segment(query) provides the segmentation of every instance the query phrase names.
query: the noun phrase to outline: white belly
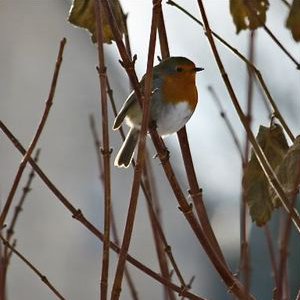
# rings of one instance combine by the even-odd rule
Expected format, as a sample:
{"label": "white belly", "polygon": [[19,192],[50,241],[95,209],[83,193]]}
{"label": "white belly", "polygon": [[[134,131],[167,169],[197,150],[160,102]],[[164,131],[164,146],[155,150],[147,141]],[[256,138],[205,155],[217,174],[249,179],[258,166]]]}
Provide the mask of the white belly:
{"label": "white belly", "polygon": [[190,118],[193,112],[187,102],[180,102],[182,103],[175,104],[171,104],[166,108],[162,109],[160,116],[157,121],[157,130],[158,134],[162,136],[166,136],[176,132],[180,130],[186,123]]}

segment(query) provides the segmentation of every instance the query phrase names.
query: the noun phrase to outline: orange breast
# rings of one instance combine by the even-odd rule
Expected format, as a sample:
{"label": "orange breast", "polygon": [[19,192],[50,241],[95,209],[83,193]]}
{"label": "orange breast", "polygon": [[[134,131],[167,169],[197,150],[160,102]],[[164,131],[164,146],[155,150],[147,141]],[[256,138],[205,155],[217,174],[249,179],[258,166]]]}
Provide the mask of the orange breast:
{"label": "orange breast", "polygon": [[165,77],[162,87],[163,94],[166,102],[175,104],[186,100],[194,111],[198,101],[198,97],[197,90],[195,83],[195,74],[189,73],[183,74],[179,73],[174,75],[168,76]]}

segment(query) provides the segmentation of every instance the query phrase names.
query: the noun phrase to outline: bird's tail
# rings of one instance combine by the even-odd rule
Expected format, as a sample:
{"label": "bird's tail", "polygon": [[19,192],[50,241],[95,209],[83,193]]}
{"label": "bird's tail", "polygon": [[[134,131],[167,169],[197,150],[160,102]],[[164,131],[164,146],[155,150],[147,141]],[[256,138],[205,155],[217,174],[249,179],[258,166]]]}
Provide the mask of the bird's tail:
{"label": "bird's tail", "polygon": [[139,134],[139,130],[135,128],[131,128],[128,134],[127,135],[125,140],[116,157],[114,163],[115,166],[119,167],[123,167],[127,168],[129,165],[133,157],[134,151],[138,140]]}

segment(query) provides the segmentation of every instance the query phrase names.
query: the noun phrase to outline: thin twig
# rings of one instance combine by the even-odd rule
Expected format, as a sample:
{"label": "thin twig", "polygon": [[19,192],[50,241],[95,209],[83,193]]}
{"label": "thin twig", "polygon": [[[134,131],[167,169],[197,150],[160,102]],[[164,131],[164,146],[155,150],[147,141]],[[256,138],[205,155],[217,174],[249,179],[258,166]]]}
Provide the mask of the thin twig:
{"label": "thin twig", "polygon": [[127,22],[128,14],[124,15],[123,15],[124,17],[123,21],[124,23],[125,31],[124,35],[125,39],[125,43],[128,55],[130,56],[128,57],[132,57],[132,53],[130,43],[129,35],[128,31],[128,27]]}
{"label": "thin twig", "polygon": [[[278,118],[284,129],[288,135],[292,142],[296,139],[295,138],[284,119],[271,95],[270,91],[269,91],[265,82],[258,68],[253,64],[243,55],[235,48],[232,46],[227,42],[219,35],[213,31],[211,29],[211,33],[215,38],[229,49],[243,61],[251,68],[253,69],[260,84],[261,89],[263,89],[265,96],[271,105],[274,112],[274,116]],[[204,24],[196,18],[186,10],[178,4],[172,0],[167,0],[167,4],[171,5],[177,8],[197,23],[202,27],[204,28]]]}
{"label": "thin twig", "polygon": [[[31,189],[31,185],[35,174],[34,169],[31,169],[30,173],[29,173],[27,181],[23,189],[23,192],[18,203],[15,208],[14,213],[14,214],[6,232],[6,239],[10,244],[10,241],[14,233],[14,229],[18,218],[20,213],[22,210],[23,205],[26,198]],[[1,264],[2,269],[1,270],[1,287],[0,291],[2,298],[0,296],[0,300],[5,298],[6,290],[6,286],[7,270],[10,260],[12,252],[13,251],[9,251],[8,247],[4,247],[4,251]],[[40,149],[37,149],[35,156],[34,161],[37,162],[39,157]],[[14,240],[13,245],[14,247],[15,242]]]}
{"label": "thin twig", "polygon": [[[291,61],[293,61],[296,66],[297,70],[300,70],[300,65],[299,63],[283,45],[279,40],[266,25],[263,25],[263,27],[265,31],[283,52],[289,57]],[[258,15],[256,14],[255,15],[258,19]]]}
{"label": "thin twig", "polygon": [[[258,77],[257,72],[257,71],[248,65],[248,67],[252,69],[254,71],[255,75],[256,76],[252,78],[255,80],[256,87],[257,85],[257,90],[259,93],[268,116],[270,120],[274,116],[273,111],[268,99],[264,90],[262,87],[261,82]],[[290,136],[292,136],[291,140],[295,137],[292,135]],[[285,131],[285,128],[284,129]]]}
{"label": "thin twig", "polygon": [[[247,188],[246,183],[243,179],[242,182],[242,194],[240,208],[240,269],[246,289],[249,293],[250,289],[250,251],[248,242],[247,233],[248,216],[247,212],[247,208],[248,196],[246,192]],[[251,128],[252,118],[253,96],[253,73],[252,69],[248,66],[247,91],[247,100],[246,117],[248,124],[249,128]],[[246,133],[244,153],[244,160],[242,160],[243,178],[245,174],[248,164],[250,152],[250,143],[249,138],[247,133]],[[255,57],[255,31],[251,31],[249,37],[249,49],[248,58],[253,65]]]}
{"label": "thin twig", "polygon": [[[284,225],[282,229],[280,241],[280,251],[278,267],[278,274],[277,289],[275,295],[275,300],[281,300],[283,296],[284,288],[284,284],[286,272],[287,263],[288,259],[288,249],[289,243],[292,227],[292,221],[289,215],[285,215],[284,218]],[[296,201],[296,196],[295,196],[292,202],[293,206],[295,205]]]}
{"label": "thin twig", "polygon": [[32,141],[26,153],[22,159],[12,186],[5,204],[0,217],[0,229],[3,228],[4,223],[12,202],[17,189],[24,170],[29,159],[37,143],[46,122],[52,105],[56,87],[58,77],[62,61],[64,48],[66,43],[66,38],[63,38],[60,43],[60,45],[56,63],[49,94],[48,98],[45,104],[45,109],[43,113],[42,117]]}
{"label": "thin twig", "polygon": [[[50,180],[34,160],[30,156],[29,161],[30,165],[33,167],[36,173],[57,198],[69,211],[72,215],[72,217],[78,221],[83,225],[100,240],[103,241],[103,234],[91,223],[87,220],[80,209],[76,209],[71,203]],[[177,292],[190,299],[201,300],[205,299],[187,291],[182,291],[181,287],[178,286],[169,281],[158,274],[128,254],[126,258],[128,262],[129,262],[137,268],[160,283],[165,285]],[[9,139],[14,145],[19,152],[23,155],[26,153],[26,150],[16,138],[5,125],[0,119],[0,128],[3,132]],[[114,243],[110,241],[110,248],[117,253],[120,253],[120,248]]]}
{"label": "thin twig", "polygon": [[226,265],[226,261],[215,235],[210,223],[205,206],[203,200],[203,194],[202,190],[199,186],[192,158],[188,140],[187,136],[186,127],[184,126],[177,134],[181,149],[181,151],[188,180],[190,189],[188,190],[189,194],[192,199],[195,206],[197,215],[199,220],[202,227],[202,230],[206,237],[224,265]]}
{"label": "thin twig", "polygon": [[56,296],[58,299],[65,300],[65,299],[51,283],[46,276],[41,273],[33,264],[18,251],[15,248],[15,247],[8,243],[8,241],[1,235],[0,234],[0,239],[1,239],[4,246],[8,248],[25,263],[31,270],[39,276],[43,283],[45,283],[49,288]]}
{"label": "thin twig", "polygon": [[[187,283],[186,287],[188,290],[192,288],[192,284],[195,278],[195,276],[193,275],[190,280],[188,284]],[[182,297],[181,300],[184,300],[186,298]]]}
{"label": "thin twig", "polygon": [[159,16],[159,23],[158,28],[160,47],[161,51],[162,59],[166,59],[166,58],[170,57],[170,53],[167,36],[164,19],[163,12],[161,8]]}
{"label": "thin twig", "polygon": [[227,116],[227,114],[224,109],[219,98],[217,94],[212,86],[208,86],[208,90],[211,94],[212,97],[219,109],[220,115],[223,119],[228,130],[233,140],[242,162],[244,161],[244,155],[243,153],[241,144],[233,127],[230,121]]}
{"label": "thin twig", "polygon": [[106,82],[107,82],[106,75],[106,71],[103,44],[103,23],[101,11],[102,11],[102,5],[100,0],[94,0],[94,6],[96,21],[97,40],[98,48],[98,55],[99,69],[98,67],[99,83],[101,92],[101,96],[100,103],[101,101],[102,125],[102,133],[103,149],[100,150],[103,157],[104,183],[104,230],[103,251],[102,258],[101,287],[100,299],[105,300],[107,299],[108,282],[109,264],[109,248],[110,234],[111,212],[111,183],[110,160],[110,155],[111,153],[109,145],[109,136],[108,113],[107,103]]}
{"label": "thin twig", "polygon": [[274,286],[277,287],[278,285],[278,270],[277,270],[275,254],[274,247],[270,230],[268,224],[267,224],[263,227],[265,234],[267,243],[268,251],[270,256],[270,260],[271,264],[272,272],[274,279]]}
{"label": "thin twig", "polygon": [[[149,215],[157,254],[160,268],[162,275],[169,280],[171,280],[170,273],[166,257],[166,253],[167,254],[178,278],[182,286],[185,286],[185,282],[177,265],[172,253],[171,248],[168,244],[160,223],[159,224],[159,219],[154,209],[152,192],[151,191],[151,186],[149,180],[149,176],[148,172],[150,164],[149,155],[150,154],[146,153],[147,157],[146,158],[146,164],[144,168],[144,180],[143,182],[147,192],[148,197],[146,197],[148,211]],[[170,289],[166,289],[164,294],[168,294],[170,300],[172,299],[176,299],[174,293]]]}
{"label": "thin twig", "polygon": [[261,18],[259,14],[258,15],[253,5],[254,4],[250,1],[244,1],[245,4],[251,13],[251,14],[258,22],[263,28],[265,31],[277,45],[294,63],[295,64],[297,69],[300,70],[300,65],[297,61],[283,45],[279,40],[273,33],[265,24],[265,23]]}
{"label": "thin twig", "polygon": [[91,115],[90,113],[89,118],[90,127],[94,143],[95,149],[96,154],[97,158],[99,173],[99,177],[102,183],[103,182],[104,182],[103,162],[103,161],[101,158],[101,144],[98,136],[98,132],[97,132],[95,119],[92,113]]}
{"label": "thin twig", "polygon": [[286,0],[281,0],[285,5],[286,7],[291,8],[291,4]]}
{"label": "thin twig", "polygon": [[156,40],[156,35],[158,20],[158,9],[161,4],[161,0],[153,0],[153,4],[152,19],[148,54],[147,69],[145,77],[144,97],[144,101],[142,106],[143,110],[142,122],[139,137],[137,156],[137,160],[134,172],[133,185],[132,183],[131,197],[126,222],[121,249],[118,262],[111,296],[113,300],[118,300],[120,296],[120,293],[127,253],[129,248],[134,222],[140,185],[144,162],[144,157],[146,141],[146,137],[150,116],[150,98],[152,86],[152,80],[154,56]]}
{"label": "thin twig", "polygon": [[[18,203],[15,208],[14,214],[10,223],[7,230],[6,239],[9,243],[14,232],[14,229],[19,215],[22,210],[24,202],[28,194],[31,190],[31,185],[35,175],[35,172],[33,168],[32,168],[28,176],[27,182],[26,183],[23,189],[23,192]],[[40,149],[37,149],[34,159],[34,160],[37,164],[39,157],[40,153]]]}
{"label": "thin twig", "polygon": [[234,106],[242,124],[247,133],[255,154],[259,162],[261,167],[271,186],[274,189],[286,211],[290,214],[293,220],[294,224],[297,229],[298,233],[300,233],[300,217],[298,211],[293,207],[291,205],[275,173],[265,155],[263,151],[257,142],[253,133],[248,125],[247,119],[242,110],[233,88],[224,67],[215,44],[214,39],[209,26],[202,0],[198,0],[198,2],[201,13],[205,26],[206,34],[207,36],[222,77]]}

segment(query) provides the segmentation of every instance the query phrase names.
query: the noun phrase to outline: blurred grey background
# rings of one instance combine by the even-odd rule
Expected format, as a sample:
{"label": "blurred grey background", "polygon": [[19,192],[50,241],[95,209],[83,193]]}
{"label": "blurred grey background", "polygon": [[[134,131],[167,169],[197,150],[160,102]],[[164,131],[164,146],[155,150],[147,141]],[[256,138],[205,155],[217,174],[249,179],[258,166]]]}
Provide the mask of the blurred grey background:
{"label": "blurred grey background", "polygon": [[[38,146],[42,149],[39,165],[75,207],[81,208],[86,217],[99,228],[103,229],[103,193],[98,174],[97,160],[89,124],[89,114],[93,114],[100,125],[99,84],[96,71],[97,59],[96,47],[91,43],[88,33],[69,24],[67,19],[70,3],[62,0],[0,0],[0,118],[13,132],[24,146],[28,146],[40,119],[49,90],[59,43],[62,37],[68,38],[53,107]],[[233,271],[237,271],[239,255],[239,206],[241,187],[241,162],[234,144],[207,89],[209,84],[215,88],[241,141],[245,140],[245,134],[233,108],[202,29],[180,12],[164,2],[163,6],[171,54],[186,56],[205,69],[198,77],[199,105],[187,128],[197,173],[214,229]],[[71,216],[39,178],[36,178],[16,227],[17,248],[38,267],[68,300],[99,299],[100,266],[102,244]],[[153,160],[162,209],[163,225],[174,255],[187,281],[194,275],[193,291],[210,299],[231,299],[220,279],[216,274],[177,207],[177,203],[168,185],[159,162]],[[292,63],[263,31],[259,30],[256,36],[256,64],[261,71],[283,115],[296,135],[300,132],[299,72]],[[129,13],[128,23],[133,53],[137,53],[136,71],[141,78],[146,68],[147,52],[151,18],[151,1],[141,0],[123,0],[122,4],[124,11]],[[56,299],[47,287],[17,258],[13,256],[8,275],[8,299]],[[248,50],[248,32],[242,32],[237,36],[229,11],[229,1],[204,1],[212,28],[245,55]],[[135,227],[130,248],[131,254],[155,270],[159,271],[144,199],[140,196]],[[120,236],[123,232],[132,181],[132,169],[120,170],[112,167],[113,206]],[[5,201],[22,157],[2,133],[0,139],[0,194],[2,206]],[[284,25],[288,11],[281,1],[271,0],[267,24],[294,56],[299,60],[299,48]],[[119,64],[116,45],[105,46],[108,74],[119,109],[129,92],[127,76]],[[225,48],[218,44],[226,68],[241,103],[245,107],[247,92],[247,71],[245,66]],[[141,300],[162,298],[162,290],[159,284],[130,266]],[[183,190],[188,190],[177,141],[175,135],[166,139],[177,174],[181,180]],[[262,103],[260,93],[255,89],[253,129],[256,133],[260,123],[268,127],[269,117]],[[198,1],[177,1],[199,18]],[[121,142],[118,132],[110,131],[111,145],[114,149],[112,160]],[[19,198],[29,170],[27,168],[13,203]],[[114,277],[116,257],[112,252],[110,279]],[[127,286],[123,284],[122,299],[130,299]],[[155,154],[149,139],[150,155]],[[262,296],[257,299],[266,299],[270,296]],[[109,124],[113,122],[112,111]]]}

